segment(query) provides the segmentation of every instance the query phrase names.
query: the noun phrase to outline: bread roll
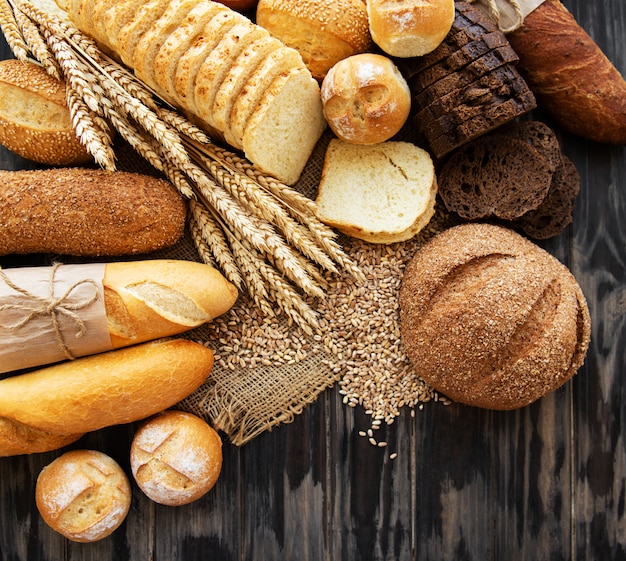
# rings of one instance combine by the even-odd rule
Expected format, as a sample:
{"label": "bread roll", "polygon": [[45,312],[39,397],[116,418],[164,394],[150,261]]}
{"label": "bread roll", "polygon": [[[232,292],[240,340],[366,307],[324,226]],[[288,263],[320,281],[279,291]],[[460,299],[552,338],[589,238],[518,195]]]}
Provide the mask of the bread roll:
{"label": "bread roll", "polygon": [[[127,423],[145,418],[169,408],[192,393],[205,381],[213,366],[213,352],[202,345],[185,339],[171,339],[150,342],[57,364],[23,374],[0,380],[0,429],[2,433],[0,444],[7,443],[11,446],[0,450],[0,456],[12,455],[23,443],[22,449],[27,449],[32,434],[35,440],[44,433],[69,437],[113,425]],[[52,438],[44,438],[39,444],[49,442],[54,450],[56,443]],[[41,452],[43,447],[38,445],[36,451]]]}
{"label": "bread roll", "polygon": [[259,0],[256,12],[256,22],[284,43],[298,51],[314,78],[321,81],[332,66],[339,61],[349,56],[369,50],[371,46],[371,38],[366,7],[362,0],[325,0],[321,2],[316,0]]}
{"label": "bread roll", "polygon": [[149,498],[158,503],[171,506],[179,506],[195,501],[207,493],[216,483],[220,475],[222,464],[222,442],[217,432],[201,418],[189,413],[174,410],[164,412],[145,422],[136,433],[132,441],[130,455],[131,469],[136,482],[141,489]]}
{"label": "bread roll", "polygon": [[318,216],[320,220],[336,228],[347,235],[373,243],[393,243],[409,239],[425,227],[433,216],[437,186],[433,161],[427,152],[411,143],[390,141],[371,146],[354,145],[333,138],[328,146],[316,201]]}
{"label": "bread roll", "polygon": [[147,175],[125,172],[109,172],[97,169],[67,168],[51,169],[27,171],[0,171],[0,255],[38,253],[54,253],[79,256],[131,255],[149,252],[172,245],[183,236],[187,209],[182,197],[170,183]]}
{"label": "bread roll", "polygon": [[324,114],[331,129],[340,140],[356,144],[373,144],[386,141],[398,133],[408,118],[411,107],[411,96],[408,84],[393,62],[386,56],[370,53],[362,53],[344,59],[332,67],[322,82],[321,93]]}
{"label": "bread roll", "polygon": [[109,536],[123,523],[129,511],[131,502],[131,488],[127,477],[118,463],[106,454],[93,450],[74,450],[65,453],[43,468],[38,477],[35,491],[36,505],[44,521],[53,529],[74,542],[94,542]]}
{"label": "bread roll", "polygon": [[576,21],[574,17],[559,0],[546,0],[526,17],[521,27],[506,35],[520,59],[517,67],[535,94],[539,104],[564,131],[598,142],[621,145],[626,144],[626,81],[589,35]]}
{"label": "bread roll", "polygon": [[422,56],[432,51],[439,46],[450,30],[455,17],[455,5],[454,0],[430,0],[426,2],[422,0],[367,0],[367,8],[370,30],[374,42],[388,55],[405,58]]}
{"label": "bread roll", "polygon": [[38,64],[11,59],[0,61],[0,143],[20,157],[43,164],[60,166],[84,164],[92,160],[85,148],[80,142],[72,125],[70,113],[66,101],[66,91],[65,84],[50,75]]}
{"label": "bread roll", "polygon": [[524,407],[561,386],[575,374],[583,363],[590,340],[590,316],[582,290],[568,269],[553,256],[511,230],[481,223],[473,223],[450,228],[434,238],[418,251],[406,268],[399,297],[402,343],[418,374],[434,388],[457,402],[490,409],[507,410]]}

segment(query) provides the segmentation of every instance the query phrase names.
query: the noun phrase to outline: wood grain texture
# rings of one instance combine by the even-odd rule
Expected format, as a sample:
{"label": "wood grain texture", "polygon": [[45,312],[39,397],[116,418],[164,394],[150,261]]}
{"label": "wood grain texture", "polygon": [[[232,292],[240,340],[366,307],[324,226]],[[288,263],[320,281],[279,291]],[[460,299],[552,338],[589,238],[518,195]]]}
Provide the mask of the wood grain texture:
{"label": "wood grain texture", "polygon": [[[262,435],[240,449],[225,442],[223,474],[211,494],[185,507],[162,507],[147,500],[135,486],[130,514],[120,530],[98,544],[71,544],[47,528],[38,515],[34,503],[34,483],[41,468],[56,457],[56,453],[0,459],[0,561],[200,560],[231,561],[275,560],[354,561],[531,560],[626,561],[626,343],[626,147],[606,147],[557,132],[565,153],[573,160],[581,176],[581,193],[575,207],[574,223],[562,235],[540,244],[571,268],[587,297],[592,318],[592,340],[586,362],[577,375],[562,388],[524,409],[507,412],[488,411],[457,405],[427,404],[412,417],[407,410],[378,436],[388,441],[388,448],[376,449],[357,433],[370,427],[363,411],[346,407],[336,389],[329,390],[292,423]],[[622,0],[564,0],[570,10],[624,75],[626,71],[626,3]],[[135,425],[108,428],[86,436],[73,446],[94,447],[112,455],[129,472],[127,452]],[[34,165],[0,149],[1,169],[30,168]],[[29,256],[0,259],[0,265],[28,265]],[[3,43],[1,53],[5,58],[9,52]]]}

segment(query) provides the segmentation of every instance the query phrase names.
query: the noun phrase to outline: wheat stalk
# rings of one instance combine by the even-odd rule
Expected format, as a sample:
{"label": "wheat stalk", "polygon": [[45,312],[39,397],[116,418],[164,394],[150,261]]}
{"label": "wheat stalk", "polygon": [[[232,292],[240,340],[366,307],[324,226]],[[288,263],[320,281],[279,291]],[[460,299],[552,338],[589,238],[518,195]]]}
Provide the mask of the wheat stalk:
{"label": "wheat stalk", "polygon": [[263,173],[242,157],[212,143],[208,135],[179,113],[124,67],[98,49],[94,41],[70,24],[40,10],[25,0],[0,0],[0,26],[15,56],[20,60],[36,60],[51,74],[57,73],[66,84],[68,105],[77,136],[101,167],[114,171],[115,161],[110,126],[155,169],[163,173],[187,200],[189,232],[200,257],[204,262],[217,265],[229,280],[241,290],[245,288],[253,301],[264,314],[274,315],[276,306],[307,333],[317,328],[317,315],[304,298],[323,298],[326,285],[322,270],[337,273],[342,268],[362,280],[363,275],[337,242],[335,232],[318,220],[314,202],[290,187]]}

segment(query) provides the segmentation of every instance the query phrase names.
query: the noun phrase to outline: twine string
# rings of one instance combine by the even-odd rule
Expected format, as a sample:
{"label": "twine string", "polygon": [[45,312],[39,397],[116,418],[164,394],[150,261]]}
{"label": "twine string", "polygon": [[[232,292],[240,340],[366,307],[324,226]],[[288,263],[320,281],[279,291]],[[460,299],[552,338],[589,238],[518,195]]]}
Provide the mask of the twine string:
{"label": "twine string", "polygon": [[490,14],[495,21],[501,31],[506,34],[519,28],[523,24],[524,16],[520,4],[518,0],[508,0],[508,2],[511,6],[515,14],[515,21],[509,27],[503,28],[501,23],[500,10],[498,7],[496,0],[468,0],[469,3],[480,3],[486,5]]}
{"label": "twine string", "polygon": [[[0,267],[0,278],[7,286],[25,297],[26,301],[15,304],[6,304],[0,305],[0,314],[7,310],[26,312],[23,317],[12,323],[0,322],[0,327],[13,331],[23,327],[36,317],[49,316],[54,330],[56,340],[64,354],[70,360],[75,358],[65,342],[59,320],[62,315],[70,319],[76,327],[75,337],[78,339],[86,333],[86,326],[84,321],[76,311],[85,308],[95,302],[99,297],[98,283],[91,279],[84,279],[76,281],[59,297],[55,297],[54,292],[55,274],[61,264],[55,263],[51,269],[48,287],[49,292],[47,298],[32,293],[12,282]],[[91,285],[94,289],[93,293],[85,298],[73,301],[69,300],[72,292],[82,285]]]}

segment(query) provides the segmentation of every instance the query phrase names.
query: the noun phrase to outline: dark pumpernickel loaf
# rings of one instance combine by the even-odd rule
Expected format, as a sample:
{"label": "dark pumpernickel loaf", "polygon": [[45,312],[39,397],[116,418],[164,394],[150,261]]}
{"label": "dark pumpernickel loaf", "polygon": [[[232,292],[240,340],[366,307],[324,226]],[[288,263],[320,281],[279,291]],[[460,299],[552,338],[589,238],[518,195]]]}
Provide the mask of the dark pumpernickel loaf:
{"label": "dark pumpernickel loaf", "polygon": [[416,114],[414,120],[417,125],[424,128],[426,138],[435,138],[442,135],[454,135],[456,127],[475,117],[483,117],[501,112],[503,108],[507,107],[507,102],[514,101],[521,101],[527,94],[527,86],[524,79],[520,78],[516,81],[503,84],[499,87],[489,91],[489,95],[482,95],[467,102],[463,102],[459,99],[457,104],[451,107],[446,111],[437,108],[439,104],[435,103]]}
{"label": "dark pumpernickel loaf", "polygon": [[457,125],[451,133],[444,133],[434,139],[426,135],[431,150],[437,158],[442,158],[454,150],[473,140],[482,136],[528,112],[536,107],[535,98],[531,91],[525,93],[493,106]]}
{"label": "dark pumpernickel loaf", "polygon": [[552,173],[546,160],[526,142],[512,138],[490,135],[479,138],[457,150],[442,167],[438,178],[440,195],[448,211],[457,213],[460,217],[470,220],[486,219],[495,217],[505,220],[513,220],[539,207],[546,196],[551,184]]}
{"label": "dark pumpernickel loaf", "polygon": [[584,361],[590,340],[591,319],[583,292],[569,270],[554,257],[517,233],[505,228],[479,223],[453,227],[434,237],[418,251],[406,267],[399,296],[401,335],[402,344],[417,373],[436,390],[458,402],[488,409],[509,410],[523,407],[557,389],[574,376]]}

